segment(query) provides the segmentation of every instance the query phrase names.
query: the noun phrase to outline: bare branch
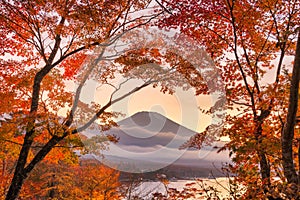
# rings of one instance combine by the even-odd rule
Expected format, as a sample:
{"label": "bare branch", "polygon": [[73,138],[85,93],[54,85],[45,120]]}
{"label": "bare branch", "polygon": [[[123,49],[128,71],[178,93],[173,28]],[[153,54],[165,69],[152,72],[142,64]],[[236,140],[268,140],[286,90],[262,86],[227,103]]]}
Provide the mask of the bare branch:
{"label": "bare branch", "polygon": [[111,106],[112,105],[118,102],[134,93],[151,84],[155,82],[156,81],[149,81],[151,82],[144,83],[144,84],[140,86],[135,88],[129,92],[114,100],[107,102],[107,104],[102,107],[86,124],[72,131],[72,134],[77,134],[75,133],[81,132],[88,128],[91,124],[95,122],[101,114],[105,112],[105,110]]}
{"label": "bare branch", "polygon": [[162,8],[163,8],[163,10],[172,15],[173,15],[173,13],[167,9],[163,4],[162,6],[162,2],[161,4],[158,0],[155,0],[156,3]]}

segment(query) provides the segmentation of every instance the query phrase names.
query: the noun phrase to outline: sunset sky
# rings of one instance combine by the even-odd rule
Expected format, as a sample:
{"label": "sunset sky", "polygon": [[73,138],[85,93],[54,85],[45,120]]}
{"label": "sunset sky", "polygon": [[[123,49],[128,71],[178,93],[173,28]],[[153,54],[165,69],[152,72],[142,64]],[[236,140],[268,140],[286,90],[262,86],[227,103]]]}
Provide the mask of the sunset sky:
{"label": "sunset sky", "polygon": [[[195,96],[192,89],[185,91],[179,88],[176,91],[173,95],[168,94],[164,94],[157,88],[153,88],[152,86],[148,86],[117,103],[111,106],[109,110],[119,112],[121,112],[127,116],[117,119],[120,120],[141,111],[148,111],[157,112],[182,125],[192,130],[199,131],[203,131],[206,126],[210,124],[211,120],[210,116],[202,113],[199,109],[208,109],[212,104],[212,99],[210,95],[203,95]],[[82,92],[81,99],[86,102],[93,101],[97,102],[103,105],[107,102],[113,90],[111,86],[105,86],[97,87],[97,82],[89,81],[83,89]],[[116,93],[116,96],[127,92],[136,87],[136,81],[132,81],[125,85],[123,89]]]}

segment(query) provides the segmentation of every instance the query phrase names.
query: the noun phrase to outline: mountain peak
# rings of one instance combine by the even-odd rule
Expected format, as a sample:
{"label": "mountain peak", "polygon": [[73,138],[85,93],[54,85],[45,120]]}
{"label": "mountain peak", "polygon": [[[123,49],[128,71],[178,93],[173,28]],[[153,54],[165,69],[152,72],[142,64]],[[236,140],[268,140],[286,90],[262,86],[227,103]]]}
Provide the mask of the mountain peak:
{"label": "mountain peak", "polygon": [[155,112],[151,111],[140,111],[135,113],[130,117],[139,116],[156,116],[165,117],[165,116],[159,113],[154,111]]}
{"label": "mountain peak", "polygon": [[133,124],[141,127],[154,126],[152,125],[156,126],[159,124],[163,124],[167,122],[169,123],[173,123],[178,124],[174,122],[161,114],[156,112],[146,111],[140,111],[125,119],[120,121],[121,122],[117,123],[121,125],[130,123],[129,124],[133,125]]}

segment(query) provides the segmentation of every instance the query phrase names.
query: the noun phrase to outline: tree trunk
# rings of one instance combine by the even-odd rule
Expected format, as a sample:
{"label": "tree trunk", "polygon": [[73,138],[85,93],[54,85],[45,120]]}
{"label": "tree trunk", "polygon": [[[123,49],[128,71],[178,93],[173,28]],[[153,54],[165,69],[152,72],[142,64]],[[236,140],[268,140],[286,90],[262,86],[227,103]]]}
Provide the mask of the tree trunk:
{"label": "tree trunk", "polygon": [[262,119],[258,119],[258,123],[256,124],[257,128],[256,129],[255,136],[257,144],[257,153],[259,157],[260,171],[261,177],[267,187],[270,183],[270,167],[269,162],[266,155],[264,149],[260,146],[262,146],[262,127],[263,119],[266,117],[263,118],[260,116]]}
{"label": "tree trunk", "polygon": [[300,75],[300,30],[298,33],[298,37],[296,49],[296,53],[293,68],[292,75],[292,79],[290,87],[289,103],[288,107],[288,111],[286,121],[284,126],[281,141],[282,139],[282,158],[284,174],[288,182],[289,183],[293,183],[298,184],[299,182],[299,178],[297,175],[295,168],[293,157],[293,150],[292,148],[294,136],[294,128],[296,120],[296,116],[298,104],[298,95]]}
{"label": "tree trunk", "polygon": [[17,163],[13,178],[9,188],[8,192],[6,196],[6,200],[12,200],[16,199],[19,195],[20,191],[24,181],[27,177],[27,175],[25,172],[25,167],[27,160],[28,155],[32,141],[27,139],[30,134],[27,134],[25,137],[23,146],[22,146],[19,157]]}
{"label": "tree trunk", "polygon": [[[66,136],[66,134],[65,133],[63,137],[53,136],[47,143],[35,156],[29,164],[25,167],[26,163],[19,163],[19,159],[18,161],[14,176],[11,183],[10,187],[5,200],[14,200],[18,198],[20,191],[24,181],[27,177],[28,175],[41,160],[43,160],[46,155],[50,152],[52,148]],[[23,162],[23,160],[20,160],[20,162]],[[19,167],[22,166],[24,167]]]}
{"label": "tree trunk", "polygon": [[270,168],[269,163],[265,154],[263,151],[260,151],[258,152],[260,160],[261,174],[262,179],[265,181],[265,182],[267,186],[270,182]]}
{"label": "tree trunk", "polygon": [[[27,178],[28,174],[32,169],[42,158],[35,156],[35,160],[26,167],[27,160],[33,140],[33,136],[35,132],[35,116],[38,109],[39,96],[40,92],[41,83],[43,79],[49,72],[54,66],[48,64],[37,73],[34,78],[31,103],[30,114],[31,119],[28,123],[26,129],[26,133],[24,138],[24,142],[20,151],[15,170],[14,175],[7,194],[6,200],[12,200],[17,199],[24,181]],[[57,51],[58,46],[56,49],[54,49],[51,54],[52,56],[51,61],[49,57],[49,64],[53,61],[55,55],[52,54],[57,54],[53,51]],[[43,155],[48,149],[43,148],[37,155]],[[57,42],[55,43],[60,43],[60,38]]]}
{"label": "tree trunk", "polygon": [[20,171],[17,172],[19,173],[15,173],[8,192],[6,197],[5,200],[14,200],[18,198],[20,191],[24,181],[25,180],[27,176],[24,172],[24,170]]}

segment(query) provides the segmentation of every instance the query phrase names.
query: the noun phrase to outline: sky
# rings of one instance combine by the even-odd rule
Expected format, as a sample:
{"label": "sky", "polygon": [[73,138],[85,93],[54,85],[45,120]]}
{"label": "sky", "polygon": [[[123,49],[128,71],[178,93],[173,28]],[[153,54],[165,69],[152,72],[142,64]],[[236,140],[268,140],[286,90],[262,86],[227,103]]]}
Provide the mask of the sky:
{"label": "sky", "polygon": [[[203,114],[199,109],[209,109],[216,101],[212,95],[203,95],[195,96],[192,89],[185,91],[178,87],[173,95],[161,93],[158,88],[154,88],[150,85],[111,106],[108,110],[111,111],[121,112],[126,115],[122,118],[118,118],[117,121],[130,116],[141,111],[148,111],[157,112],[182,125],[190,129],[198,132],[202,131],[215,120],[211,115]],[[187,40],[179,41],[179,48],[173,52],[180,55],[191,63],[201,74],[206,81],[210,81],[210,73],[207,73],[206,69],[211,70],[215,70],[215,68],[206,57],[209,57],[205,51],[193,46],[194,44]],[[81,95],[81,100],[87,103],[96,102],[102,105],[106,104],[109,100],[111,94],[114,90],[114,88],[108,85],[99,86],[97,82],[89,80],[83,89]],[[147,44],[148,40],[158,41],[157,37],[156,29],[152,31],[144,30],[138,34],[143,33],[147,35],[137,35],[141,38],[131,40],[129,37],[129,42],[138,43],[134,48],[148,47],[151,43]],[[142,84],[142,82],[135,79],[136,80],[131,80],[122,86],[120,90],[116,93],[113,99],[132,90],[134,88]],[[267,72],[261,83],[272,83],[276,72],[276,67],[270,70],[266,68]],[[116,87],[122,82],[123,78],[117,75],[115,79],[109,81],[110,83]],[[117,50],[121,52],[125,51],[124,46],[129,45],[121,41],[120,49]],[[74,83],[69,83],[68,86],[71,91],[76,89]],[[292,57],[286,57],[285,64],[286,62],[288,68]],[[161,50],[169,50],[170,48],[167,43]],[[273,64],[276,66],[278,59],[274,59]],[[209,64],[201,66],[203,62],[208,62]],[[193,59],[201,60],[193,63]],[[163,36],[163,40],[169,41],[167,35],[167,40]],[[178,50],[182,47],[184,51],[182,52]],[[214,83],[208,83],[217,87]],[[140,44],[142,40],[145,44]],[[148,37],[148,32],[150,32],[150,36]],[[190,44],[190,46],[185,46],[186,44]],[[110,51],[107,50],[109,56]],[[185,56],[183,52],[187,52]],[[226,88],[220,88],[220,90],[224,89]]]}
{"label": "sky", "polygon": [[[204,109],[209,109],[213,102],[211,95],[203,95],[195,96],[192,88],[184,92],[181,88],[177,88],[175,94],[165,94],[159,91],[159,88],[154,88],[150,85],[124,99],[121,101],[111,106],[108,110],[110,111],[121,112],[126,115],[116,119],[118,121],[131,116],[136,113],[142,111],[146,111],[157,112],[178,123],[192,130],[199,132],[203,131],[211,122],[212,119],[210,115],[202,113],[199,108]],[[93,81],[88,81],[82,91],[81,98],[84,102],[89,102],[94,101],[102,105],[108,102],[110,95],[113,91],[112,87],[106,85],[99,87],[97,83]],[[121,93],[116,93],[116,97],[129,91],[135,87],[137,83],[134,80],[124,85],[124,89],[119,91]],[[75,91],[75,85],[69,83],[68,85],[69,89],[73,88]]]}
{"label": "sky", "polygon": [[[182,125],[192,130],[199,132],[203,131],[207,126],[211,124],[214,119],[209,115],[201,113],[200,109],[208,110],[216,102],[215,95],[203,95],[195,96],[192,89],[185,91],[177,87],[175,93],[171,95],[160,92],[160,88],[153,88],[151,85],[133,94],[119,102],[111,106],[110,111],[122,112],[125,116],[124,118],[128,117],[140,111],[150,111],[157,112]],[[186,60],[197,69],[208,84],[209,89],[218,86],[214,81],[217,76],[214,65],[211,59],[204,50],[188,38],[182,36],[176,39],[174,34],[166,33],[158,29],[144,30],[143,29],[135,33],[138,35],[132,38],[131,34],[124,36],[125,42],[120,39],[120,44],[116,43],[116,49],[114,45],[112,51],[108,48],[104,56],[108,56],[115,55],[115,52],[123,52],[131,49],[150,48],[159,48],[161,52],[168,51],[180,56]],[[88,81],[82,91],[81,100],[87,103],[94,101],[102,105],[106,104],[109,100],[111,94],[115,89],[108,85],[99,86],[98,82],[92,81]],[[134,76],[147,78],[148,70],[150,71],[149,77],[158,73],[163,77],[170,72],[163,71],[169,67],[167,63],[161,66],[160,71],[151,73],[152,66],[144,68],[136,69],[142,71],[133,72]],[[134,88],[143,84],[140,80],[133,79],[123,85],[119,91],[115,94],[113,99],[132,90]],[[115,79],[108,81],[116,87],[125,79],[117,74]],[[189,85],[183,76],[178,79],[184,83]],[[213,93],[216,90],[212,89]],[[121,120],[122,118],[116,119]]]}
{"label": "sky", "polygon": [[[118,121],[131,116],[136,113],[142,111],[148,111],[157,112],[182,125],[194,131],[199,132],[203,131],[212,121],[211,115],[203,114],[199,108],[208,110],[213,104],[214,100],[211,95],[203,95],[195,96],[192,89],[184,91],[179,87],[173,95],[161,93],[158,88],[154,88],[150,85],[124,99],[110,107],[109,111],[121,112],[126,115],[117,119]],[[102,105],[108,102],[110,95],[113,91],[113,87],[106,85],[99,87],[99,83],[92,81],[88,81],[82,91],[81,98],[83,101],[88,102],[94,101]],[[142,83],[136,80],[132,80],[125,84],[121,90],[116,95],[116,97],[122,95]],[[276,72],[274,68],[268,71],[268,72],[263,80],[264,83],[271,83]],[[288,69],[291,65],[292,57],[286,57],[285,62]],[[74,84],[69,82],[67,85],[69,89],[75,91],[76,88]],[[112,83],[117,85],[121,82],[116,78]],[[272,62],[276,65],[279,59],[277,59]]]}

